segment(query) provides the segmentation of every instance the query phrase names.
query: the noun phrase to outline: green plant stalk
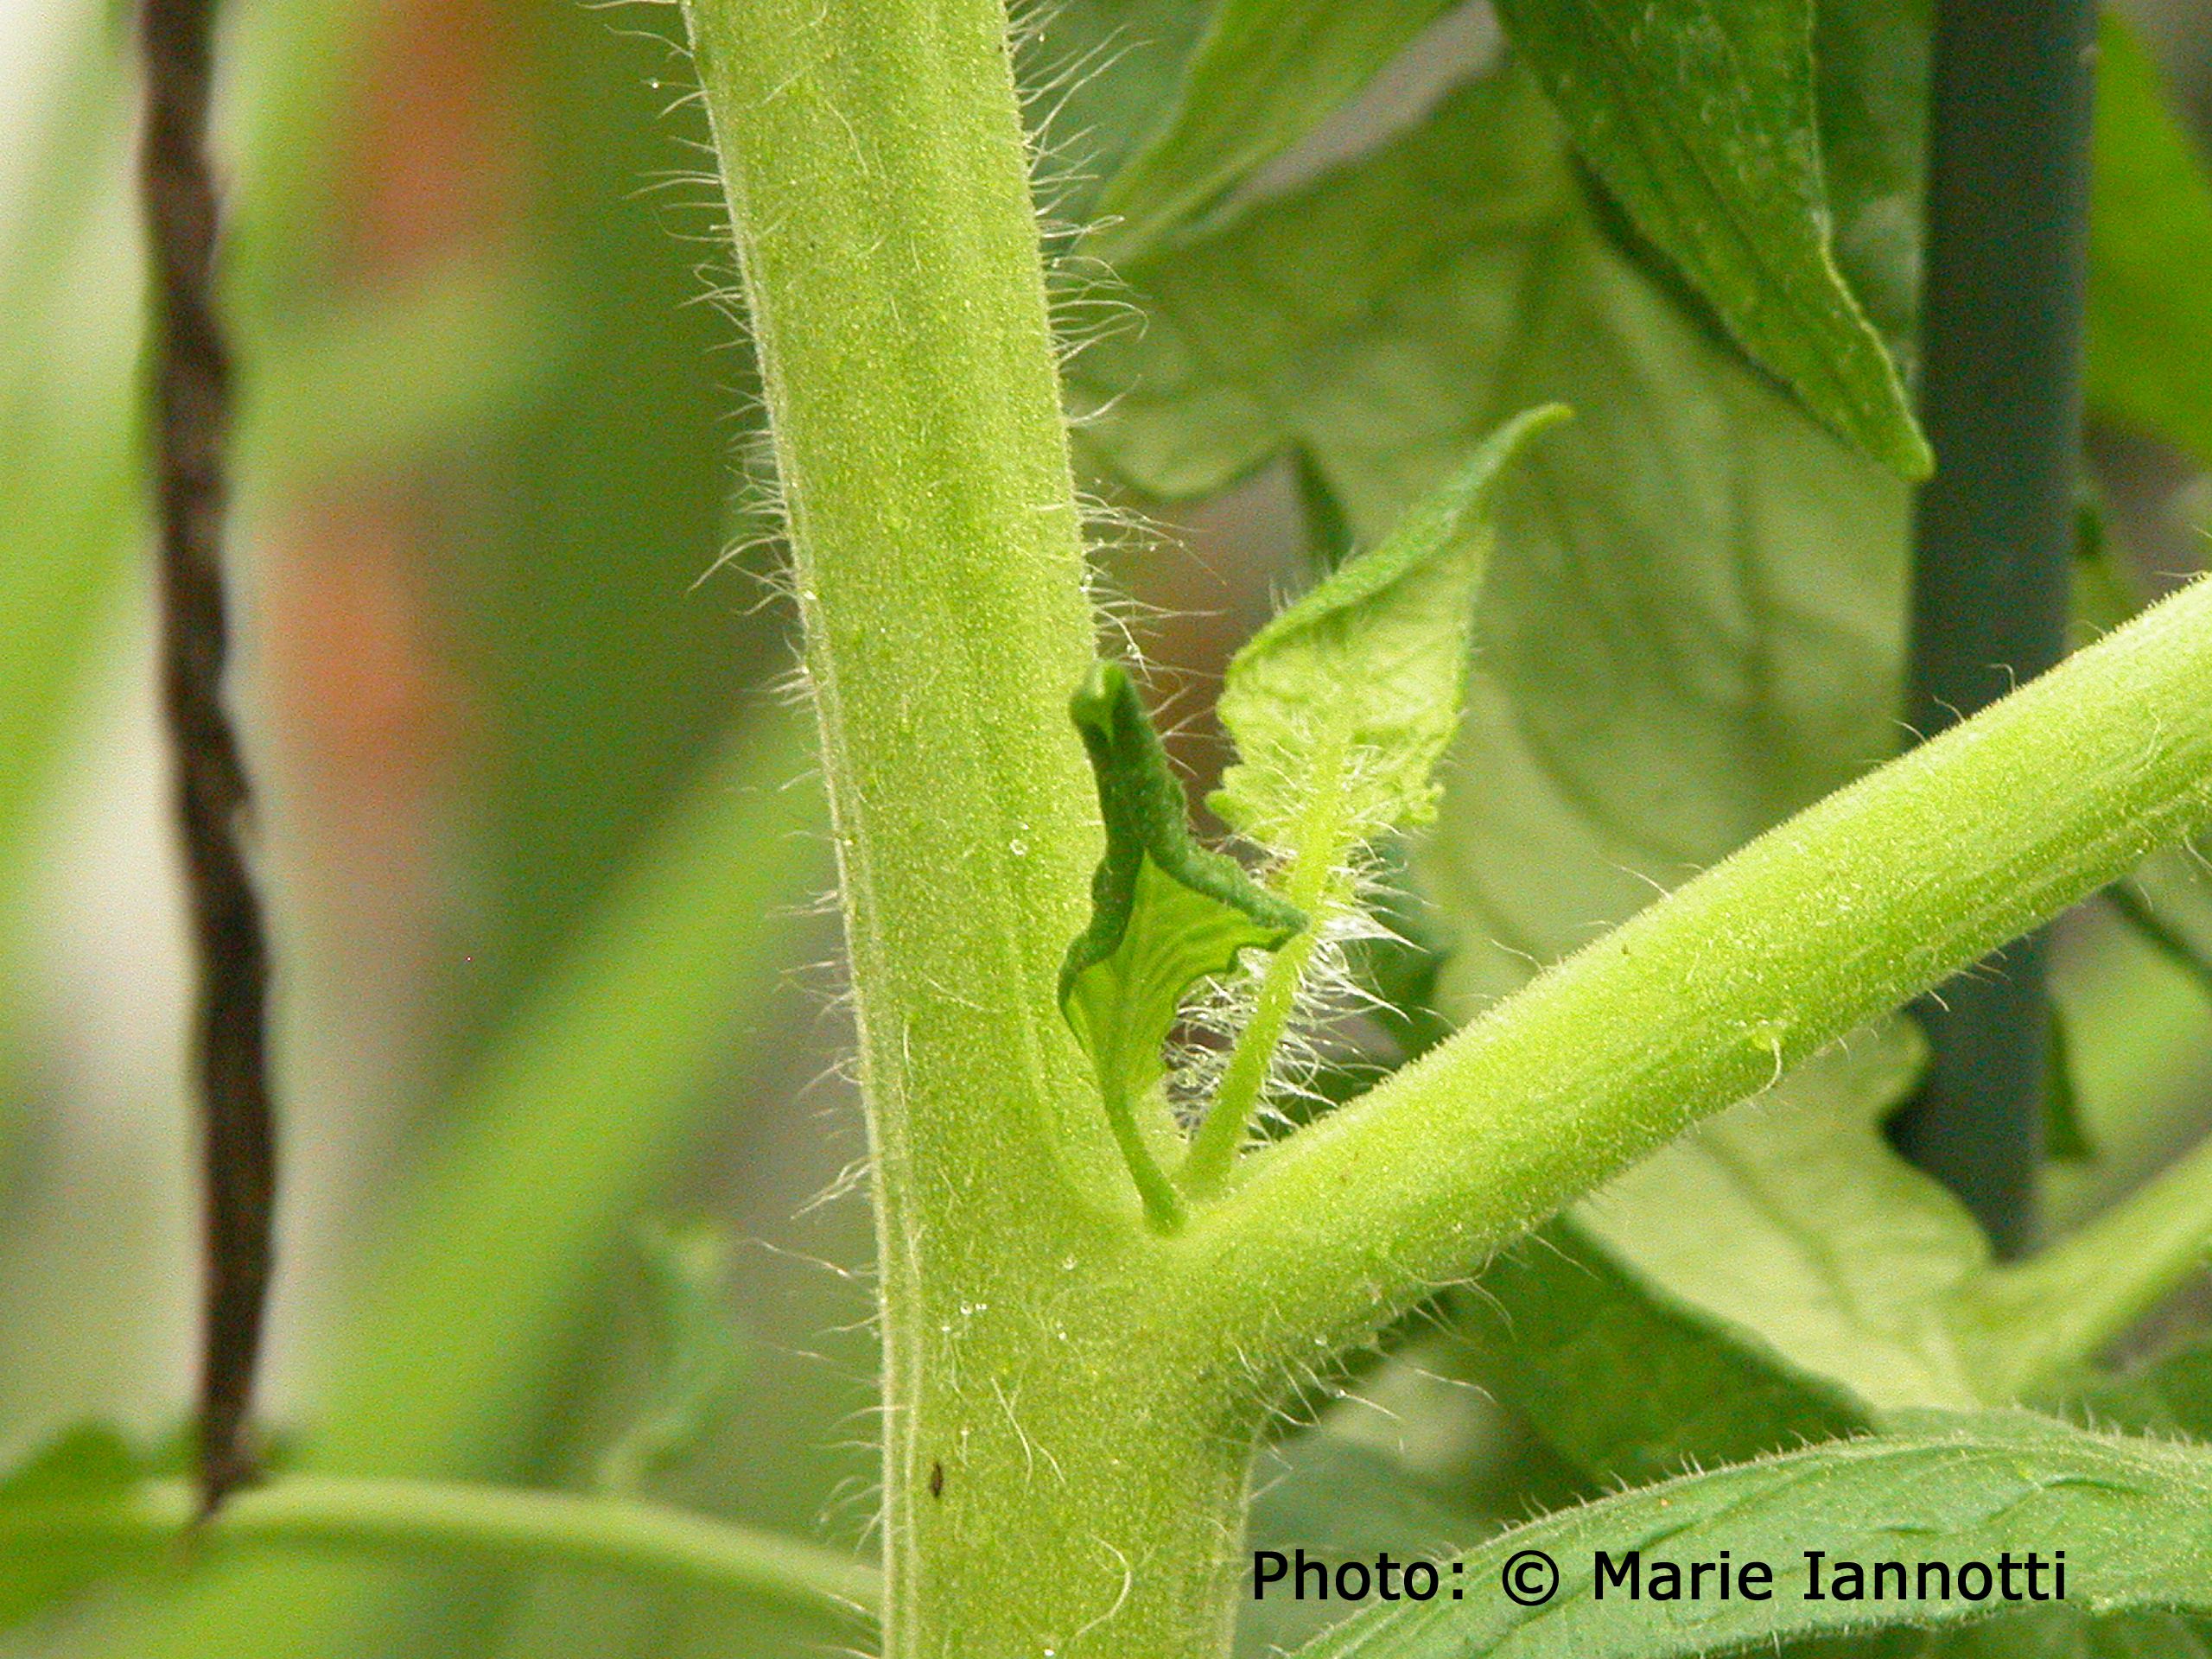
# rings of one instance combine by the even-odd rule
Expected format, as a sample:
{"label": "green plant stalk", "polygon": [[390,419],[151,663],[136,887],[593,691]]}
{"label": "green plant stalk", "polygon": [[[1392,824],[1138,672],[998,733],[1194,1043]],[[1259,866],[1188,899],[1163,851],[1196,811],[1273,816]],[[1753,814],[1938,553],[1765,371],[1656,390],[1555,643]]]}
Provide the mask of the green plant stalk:
{"label": "green plant stalk", "polygon": [[1981,714],[1790,820],[1562,963],[1351,1106],[1248,1159],[1225,1200],[1196,1215],[1181,1243],[1203,1267],[1186,1275],[1182,1319],[1229,1334],[1248,1373],[1363,1338],[1430,1285],[1465,1273],[1544,1214],[1707,1114],[1764,1089],[1790,1065],[2122,874],[2150,850],[2212,817],[2212,582],[2198,582]]}
{"label": "green plant stalk", "polygon": [[869,1624],[879,1586],[868,1567],[817,1546],[645,1503],[412,1480],[294,1476],[242,1491],[213,1518],[196,1525],[194,1494],[181,1480],[149,1481],[119,1497],[16,1503],[0,1514],[0,1561],[14,1551],[143,1551],[147,1566],[181,1556],[195,1560],[276,1548],[325,1553],[476,1556],[506,1565],[527,1563],[604,1571],[760,1601],[847,1627]]}
{"label": "green plant stalk", "polygon": [[1000,0],[690,0],[687,12],[726,181],[787,513],[842,875],[871,1142],[885,1356],[887,1652],[899,1659],[1113,1653],[1121,1659],[1186,1659],[1224,1641],[1247,1449],[1218,1433],[1221,1414],[1136,1328],[1138,1301],[1098,1295],[1099,1276],[1142,1249],[1147,1231],[1084,1059],[1057,1005],[1057,975],[1102,846],[1081,747],[1065,712],[1094,645],[1024,139]]}
{"label": "green plant stalk", "polygon": [[[2064,648],[2079,466],[2083,312],[2088,247],[2094,10],[2090,0],[2038,0],[1999,8],[1977,0],[1938,0],[1931,98],[1922,390],[1923,418],[1938,466],[1916,502],[1907,721],[1924,735],[1954,722],[2056,663]],[[1924,1000],[1916,1011],[1930,1039],[1929,1069],[1916,1099],[1895,1126],[1900,1147],[1961,1195],[2003,1255],[2031,1246],[2049,1016],[2039,938]]]}

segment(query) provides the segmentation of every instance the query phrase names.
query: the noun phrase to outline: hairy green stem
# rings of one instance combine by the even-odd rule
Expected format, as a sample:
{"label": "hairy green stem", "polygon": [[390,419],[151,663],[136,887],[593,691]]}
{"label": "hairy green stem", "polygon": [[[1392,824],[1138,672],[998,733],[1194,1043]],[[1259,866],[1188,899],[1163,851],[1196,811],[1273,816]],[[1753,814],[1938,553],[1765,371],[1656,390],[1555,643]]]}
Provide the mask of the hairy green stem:
{"label": "hairy green stem", "polygon": [[[1951,724],[2056,663],[2064,645],[2079,462],[2082,340],[2088,244],[2094,9],[2089,0],[2032,0],[2002,7],[1980,0],[1938,0],[1932,89],[1921,404],[1937,468],[1916,502],[1908,721],[1923,734]],[[2039,938],[1923,1001],[1916,1012],[1930,1039],[1930,1064],[1921,1091],[1895,1127],[1900,1147],[1960,1194],[2004,1255],[2031,1245],[2049,1017]]]}
{"label": "hairy green stem", "polygon": [[789,522],[842,875],[870,1137],[885,1355],[886,1651],[896,1659],[1109,1654],[1119,1659],[1187,1659],[1226,1640],[1231,1549],[1247,1450],[1218,1433],[1218,1415],[1133,1334],[1134,1306],[1099,1297],[1098,1278],[1152,1236],[1057,992],[1061,956],[1083,926],[1087,880],[1101,850],[1090,780],[1065,707],[1093,659],[1094,638],[1020,112],[1000,0],[690,0],[686,9],[727,186]]}
{"label": "hairy green stem", "polygon": [[1535,1220],[1703,1116],[1767,1087],[1789,1065],[2122,874],[2153,849],[2212,817],[2212,584],[2198,582],[1981,714],[1789,821],[1567,961],[1356,1103],[1248,1160],[1226,1199],[1195,1217],[1185,1243],[1206,1265],[1189,1279],[1192,1320],[1233,1335],[1242,1367],[1311,1355],[1317,1334],[1355,1341],[1429,1285],[1464,1274]]}
{"label": "hairy green stem", "polygon": [[14,1554],[86,1550],[143,1551],[148,1566],[181,1552],[197,1556],[274,1548],[423,1556],[467,1554],[508,1564],[525,1562],[614,1573],[760,1601],[849,1627],[870,1623],[878,1592],[876,1574],[863,1564],[804,1542],[644,1503],[425,1481],[300,1476],[238,1491],[216,1516],[197,1523],[194,1496],[181,1480],[149,1481],[120,1496],[15,1503],[0,1510],[0,1563]]}

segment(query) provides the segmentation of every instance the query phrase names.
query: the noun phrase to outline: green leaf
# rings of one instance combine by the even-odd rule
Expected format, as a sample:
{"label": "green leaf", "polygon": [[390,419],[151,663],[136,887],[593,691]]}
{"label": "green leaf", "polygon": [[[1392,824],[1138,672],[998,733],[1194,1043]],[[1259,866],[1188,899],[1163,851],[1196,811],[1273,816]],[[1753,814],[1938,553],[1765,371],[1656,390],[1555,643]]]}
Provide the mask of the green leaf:
{"label": "green leaf", "polygon": [[1107,219],[1092,240],[1100,257],[1118,261],[1135,257],[1204,209],[1248,174],[1311,130],[1452,3],[1452,0],[1222,0],[1185,70],[1174,107],[1160,128],[1100,195],[1095,210]]}
{"label": "green leaf", "polygon": [[[1132,480],[1165,494],[1208,492],[1281,450],[1300,451],[1361,535],[1389,525],[1501,411],[1549,397],[1573,403],[1580,416],[1500,480],[1473,694],[1439,828],[1422,846],[1421,874],[1459,940],[1441,995],[1462,1017],[1787,813],[1835,787],[1892,749],[1904,596],[1904,490],[1820,431],[1700,327],[1610,235],[1575,183],[1558,130],[1526,83],[1509,73],[1463,91],[1395,146],[1156,257],[1141,276],[1154,306],[1143,338],[1109,342],[1077,365],[1092,397],[1118,396],[1090,437]],[[1882,1058],[1896,1035],[1857,1046],[1876,1076],[1853,1084],[1846,1056],[1651,1166],[1650,1204],[1624,1195],[1581,1218],[1640,1274],[1880,1407],[2011,1398],[1961,1348],[1952,1302],[1982,1296],[1980,1240],[1954,1202],[1894,1156],[1876,1128],[1910,1075]],[[2075,1287],[2069,1328],[2096,1329],[2115,1306]],[[1864,1273],[1827,1259],[1870,1239],[1879,1246]],[[1681,1214],[1725,1214],[1727,1224],[1684,1230]],[[1831,1089],[1855,1102],[1840,1115],[1816,1103]]]}
{"label": "green leaf", "polygon": [[2087,355],[2088,397],[2099,413],[2168,440],[2202,463],[2212,464],[2212,192],[2202,157],[2145,47],[2120,15],[2107,9],[2101,16],[2093,158],[2094,198]]}
{"label": "green leaf", "polygon": [[[2087,313],[2086,393],[2094,413],[2164,439],[2202,461],[2212,461],[2212,390],[2202,366],[2212,360],[2212,188],[2199,147],[2139,35],[2117,10],[2101,11],[2093,143],[2093,208]],[[1820,5],[1817,42],[1821,124],[1839,262],[1894,347],[1905,350],[1914,327],[1931,10],[1926,0],[1838,0]]]}
{"label": "green leaf", "polygon": [[1913,1028],[1899,1020],[1855,1038],[1795,1073],[1770,1095],[1708,1122],[1611,1183],[1575,1212],[1586,1228],[1637,1268],[1706,1313],[1754,1331],[1793,1366],[1840,1383],[1875,1409],[1978,1404],[1982,1395],[1946,1316],[1947,1299],[1987,1260],[1987,1245],[1967,1213],[1941,1186],[1897,1156],[1881,1135],[1881,1122],[1913,1086],[1923,1052]]}
{"label": "green leaf", "polygon": [[1224,821],[1259,843],[1308,856],[1306,818],[1325,800],[1344,842],[1371,840],[1385,830],[1429,822],[1440,791],[1432,774],[1458,728],[1476,594],[1493,538],[1485,508],[1497,478],[1529,436],[1567,418],[1563,407],[1531,409],[1501,427],[1439,488],[1414,507],[1380,545],[1349,562],[1269,622],[1231,660],[1217,711],[1239,756],[1210,803]]}
{"label": "green leaf", "polygon": [[1217,712],[1238,754],[1209,804],[1224,821],[1268,850],[1283,891],[1313,919],[1312,930],[1271,963],[1223,1073],[1215,1099],[1192,1141],[1184,1184],[1202,1193],[1219,1189],[1268,1085],[1318,943],[1359,903],[1361,880],[1389,857],[1371,849],[1389,834],[1432,818],[1439,791],[1431,776],[1458,728],[1476,594],[1490,550],[1491,531],[1484,508],[1497,478],[1529,435],[1566,417],[1562,407],[1530,409],[1495,432],[1437,489],[1409,510],[1376,548],[1344,563],[1270,622],[1231,658]]}
{"label": "green leaf", "polygon": [[1444,986],[1446,1007],[1464,1016],[1669,886],[1892,751],[1904,604],[1905,493],[1896,480],[1828,437],[1613,244],[1577,181],[1555,121],[1528,79],[1510,71],[1459,92],[1402,140],[1133,273],[1151,303],[1144,334],[1103,342],[1072,365],[1079,390],[1099,412],[1085,438],[1129,480],[1160,496],[1206,494],[1287,448],[1303,450],[1360,537],[1376,541],[1510,410],[1559,400],[1579,415],[1499,480],[1473,683],[1440,824],[1418,854],[1418,870],[1459,941]]}
{"label": "green leaf", "polygon": [[1243,950],[1276,950],[1306,925],[1300,911],[1257,887],[1231,859],[1198,847],[1189,834],[1185,798],[1128,674],[1116,664],[1099,664],[1071,700],[1071,709],[1096,772],[1107,846],[1093,880],[1091,921],[1066,953],[1058,983],[1062,1010],[1091,1059],[1106,1109],[1154,1223],[1163,1227],[1179,1224],[1181,1205],[1160,1168],[1155,1146],[1173,1128],[1155,1092],[1165,1071],[1160,1053],[1185,995],[1198,980],[1231,970]]}
{"label": "green leaf", "polygon": [[639,1243],[660,1331],[660,1365],[652,1399],[627,1429],[607,1447],[600,1461],[599,1484],[605,1491],[625,1494],[639,1492],[653,1475],[692,1452],[735,1408],[749,1348],[726,1302],[732,1241],[726,1228],[709,1222],[679,1227],[660,1222],[640,1229]]}
{"label": "green leaf", "polygon": [[0,1633],[54,1610],[124,1567],[141,1563],[145,1552],[91,1527],[76,1531],[31,1532],[39,1516],[60,1510],[87,1514],[124,1504],[137,1484],[152,1471],[149,1463],[118,1433],[104,1425],[83,1425],[62,1433],[0,1481],[0,1549],[7,1569],[0,1573]]}
{"label": "green leaf", "polygon": [[1501,0],[1510,38],[1538,74],[1582,152],[1643,233],[1682,270],[1748,352],[1793,387],[1821,419],[1909,479],[1925,476],[1932,463],[1894,365],[1840,274],[1831,252],[1815,102],[1812,0]]}
{"label": "green leaf", "polygon": [[1873,1417],[1843,1386],[1793,1364],[1752,1329],[1697,1308],[1604,1248],[1574,1218],[1559,1217],[1484,1273],[1475,1293],[1459,1298],[1459,1329],[1469,1338],[1477,1378],[1533,1421],[1558,1451],[1608,1484],[1637,1484],[1679,1473],[1684,1467],[1732,1461],[1871,1431]]}
{"label": "green leaf", "polygon": [[[1463,1556],[1446,1579],[1465,1598],[1376,1606],[1300,1650],[1300,1659],[1471,1659],[1509,1650],[1521,1659],[1669,1659],[1897,1624],[1952,1626],[1986,1617],[1989,1600],[1838,1599],[1840,1562],[1902,1562],[1911,1584],[1920,1563],[2021,1560],[2032,1549],[2047,1566],[2041,1582],[2048,1593],[2053,1551],[2066,1551],[2068,1604],[2102,1613],[2137,1608],[2212,1610],[2212,1538],[2202,1522],[2212,1503],[2212,1452],[2092,1434],[2024,1414],[1929,1414],[1905,1431],[1683,1478],[1611,1497],[1516,1529]],[[1770,1600],[1718,1599],[1709,1577],[1704,1599],[1657,1604],[1593,1593],[1597,1551],[1618,1564],[1636,1550],[1647,1595],[1658,1563],[1766,1561],[1774,1573]],[[1540,1550],[1558,1566],[1558,1592],[1538,1607],[1520,1607],[1501,1592],[1501,1572],[1511,1558]],[[1823,1552],[1823,1599],[1808,1599],[1807,1550]]]}

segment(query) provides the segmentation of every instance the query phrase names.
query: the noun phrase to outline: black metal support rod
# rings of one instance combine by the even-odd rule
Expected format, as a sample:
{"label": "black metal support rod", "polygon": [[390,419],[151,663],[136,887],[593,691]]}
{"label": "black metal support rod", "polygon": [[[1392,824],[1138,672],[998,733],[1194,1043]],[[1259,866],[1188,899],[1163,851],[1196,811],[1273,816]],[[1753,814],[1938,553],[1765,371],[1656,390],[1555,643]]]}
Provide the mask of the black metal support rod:
{"label": "black metal support rod", "polygon": [[208,144],[214,0],[143,0],[140,21],[144,107],[138,176],[153,278],[152,440],[162,605],[162,683],[200,985],[194,1038],[202,1109],[205,1323],[199,1395],[199,1478],[205,1512],[253,1471],[249,1414],[271,1263],[276,1154],[267,1051],[268,957],[262,915],[243,845],[250,803],[247,775],[223,697],[228,632],[221,559],[232,402],[230,354],[213,289],[220,207]]}
{"label": "black metal support rod", "polygon": [[[2094,25],[2092,0],[1938,0],[1930,118],[1926,272],[1922,313],[1923,418],[1937,462],[1916,513],[1908,720],[1929,736],[2053,664],[2063,652],[2080,454],[2082,319],[2087,257]],[[1934,1052],[1923,1090],[1893,1128],[1899,1147],[1964,1198],[2004,1255],[2030,1249],[2036,1233],[2034,1192],[2050,1028],[2041,937],[2021,943],[1917,1005]]]}

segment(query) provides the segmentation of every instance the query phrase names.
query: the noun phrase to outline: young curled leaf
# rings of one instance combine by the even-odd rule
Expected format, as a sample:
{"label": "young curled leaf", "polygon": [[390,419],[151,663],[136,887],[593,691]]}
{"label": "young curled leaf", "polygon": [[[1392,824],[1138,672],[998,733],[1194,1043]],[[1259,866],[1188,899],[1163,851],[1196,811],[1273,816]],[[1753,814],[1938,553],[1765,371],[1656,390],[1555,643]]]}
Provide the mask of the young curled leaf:
{"label": "young curled leaf", "polygon": [[1230,826],[1272,849],[1301,848],[1308,809],[1325,800],[1347,842],[1433,817],[1440,790],[1432,775],[1459,722],[1473,613],[1491,534],[1483,512],[1492,483],[1529,437],[1569,416],[1556,404],[1525,411],[1496,431],[1444,485],[1412,508],[1378,546],[1346,563],[1264,626],[1231,660],[1218,709],[1240,754],[1210,804]]}
{"label": "young curled leaf", "polygon": [[1346,562],[1260,631],[1230,661],[1217,713],[1240,754],[1210,803],[1225,822],[1270,851],[1285,894],[1313,918],[1313,931],[1271,963],[1191,1150],[1184,1185],[1204,1193],[1223,1184],[1269,1082],[1315,949],[1336,921],[1355,911],[1364,850],[1395,830],[1432,818],[1440,791],[1433,775],[1459,724],[1477,594],[1491,538],[1483,512],[1492,482],[1529,435],[1567,416],[1562,405],[1526,410],[1491,435],[1444,485],[1412,507],[1374,550]]}
{"label": "young curled leaf", "polygon": [[[1198,847],[1188,832],[1185,798],[1127,673],[1116,664],[1099,664],[1073,697],[1071,709],[1095,770],[1108,845],[1093,880],[1092,921],[1070,948],[1058,982],[1061,1009],[1091,1059],[1109,1119],[1154,1226],[1179,1225],[1181,1205],[1158,1164],[1152,1142],[1171,1126],[1154,1095],[1164,1072],[1161,1052],[1184,995],[1198,980],[1229,971],[1243,949],[1276,950],[1306,925],[1300,910],[1258,887],[1230,858]],[[1153,1111],[1150,1139],[1139,1111]]]}

